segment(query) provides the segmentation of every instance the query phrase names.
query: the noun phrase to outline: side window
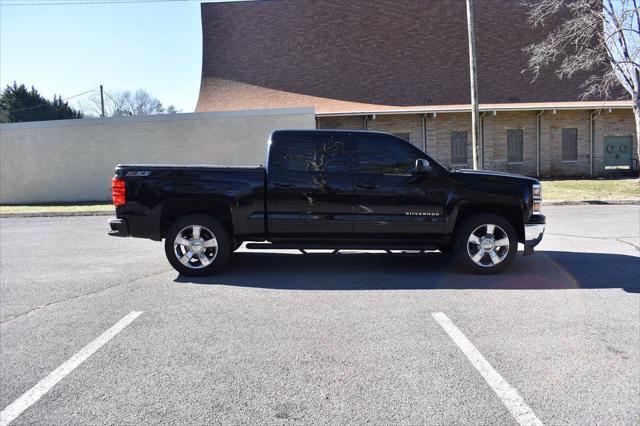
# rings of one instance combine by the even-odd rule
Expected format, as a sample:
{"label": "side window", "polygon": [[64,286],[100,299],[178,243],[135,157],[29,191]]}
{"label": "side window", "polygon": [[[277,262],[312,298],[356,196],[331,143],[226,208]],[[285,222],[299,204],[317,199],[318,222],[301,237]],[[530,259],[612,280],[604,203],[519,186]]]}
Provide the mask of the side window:
{"label": "side window", "polygon": [[354,169],[354,173],[381,174],[389,174],[394,175],[410,173],[415,166],[415,160],[422,157],[418,151],[410,145],[397,139],[383,136],[375,136],[367,135],[354,138],[358,161]]}
{"label": "side window", "polygon": [[562,161],[577,161],[577,128],[562,128]]}
{"label": "side window", "polygon": [[281,135],[273,147],[274,152],[271,155],[272,165],[281,170],[286,171],[317,173],[327,172],[334,173],[341,173],[347,171],[345,156],[345,151],[344,142],[335,140],[330,134],[297,134],[294,133]]}
{"label": "side window", "polygon": [[507,161],[510,163],[519,163],[523,161],[523,129],[507,129]]}
{"label": "side window", "polygon": [[451,131],[451,160],[453,165],[467,165],[467,131]]}

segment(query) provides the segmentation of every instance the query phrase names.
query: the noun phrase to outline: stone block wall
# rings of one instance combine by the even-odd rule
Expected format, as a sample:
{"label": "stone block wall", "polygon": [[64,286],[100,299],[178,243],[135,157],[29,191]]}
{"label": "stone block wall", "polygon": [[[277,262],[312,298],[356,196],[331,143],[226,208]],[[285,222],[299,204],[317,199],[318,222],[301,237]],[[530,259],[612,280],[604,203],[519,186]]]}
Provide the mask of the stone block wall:
{"label": "stone block wall", "polygon": [[[605,174],[603,162],[604,150],[604,139],[608,136],[632,136],[634,157],[637,165],[637,140],[633,113],[629,108],[610,111],[603,110],[596,114],[593,128],[594,138],[592,155],[590,143],[590,126],[591,110],[544,110],[540,117],[540,176],[545,177],[581,177],[590,175],[591,154],[593,157],[593,176],[601,176]],[[483,149],[481,157],[483,169],[509,172],[531,176],[537,176],[537,111],[500,111],[483,113]],[[471,119],[470,113],[430,113],[425,121],[427,141],[423,141],[423,114],[377,115],[374,121],[370,115],[367,121],[367,129],[392,133],[409,133],[411,142],[444,164],[451,166],[451,131],[467,131],[467,163],[454,166],[472,168]],[[345,116],[341,117],[318,117],[319,128],[364,129],[363,116]],[[509,129],[523,129],[523,162],[509,162],[507,155],[507,134]],[[562,159],[562,133],[565,128],[577,128],[577,160],[567,161]]]}

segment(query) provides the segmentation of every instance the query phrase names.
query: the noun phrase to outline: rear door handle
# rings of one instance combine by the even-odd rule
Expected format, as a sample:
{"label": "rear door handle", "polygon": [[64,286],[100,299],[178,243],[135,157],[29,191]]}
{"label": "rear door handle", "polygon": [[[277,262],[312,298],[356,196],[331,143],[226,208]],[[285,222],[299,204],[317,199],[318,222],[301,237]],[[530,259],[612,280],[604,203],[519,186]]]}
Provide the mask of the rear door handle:
{"label": "rear door handle", "polygon": [[364,189],[377,189],[378,187],[379,186],[374,183],[372,183],[368,182],[368,183],[357,184],[356,187]]}
{"label": "rear door handle", "polygon": [[293,184],[289,182],[276,182],[273,184],[275,187],[284,188],[288,188],[293,186]]}

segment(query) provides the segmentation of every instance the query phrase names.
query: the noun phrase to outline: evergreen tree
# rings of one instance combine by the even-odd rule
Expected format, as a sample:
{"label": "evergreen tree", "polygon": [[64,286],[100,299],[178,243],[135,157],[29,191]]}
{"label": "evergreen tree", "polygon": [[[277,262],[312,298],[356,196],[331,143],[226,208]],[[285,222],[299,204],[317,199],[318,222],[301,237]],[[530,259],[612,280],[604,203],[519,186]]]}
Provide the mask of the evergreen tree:
{"label": "evergreen tree", "polygon": [[50,120],[65,119],[69,119],[82,118],[82,113],[71,108],[66,101],[63,101],[61,96],[56,97],[55,94],[53,101],[51,104]]}
{"label": "evergreen tree", "polygon": [[82,113],[73,109],[60,97],[54,95],[53,101],[50,101],[40,95],[33,86],[29,91],[24,84],[18,85],[15,81],[12,85],[7,85],[0,95],[0,122],[19,122],[82,118]]}

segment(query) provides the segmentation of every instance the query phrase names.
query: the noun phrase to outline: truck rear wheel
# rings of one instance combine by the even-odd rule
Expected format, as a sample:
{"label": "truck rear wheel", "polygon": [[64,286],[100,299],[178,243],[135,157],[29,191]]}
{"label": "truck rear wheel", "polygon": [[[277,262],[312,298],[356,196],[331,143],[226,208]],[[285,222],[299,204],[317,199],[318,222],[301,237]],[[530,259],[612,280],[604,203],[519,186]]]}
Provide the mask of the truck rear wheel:
{"label": "truck rear wheel", "polygon": [[456,255],[459,263],[468,270],[480,274],[491,274],[499,272],[508,266],[513,260],[517,252],[518,244],[517,234],[509,221],[499,215],[486,213],[475,215],[465,220],[456,233],[454,246]]}
{"label": "truck rear wheel", "polygon": [[189,215],[177,220],[168,231],[165,237],[165,253],[170,264],[181,274],[191,276],[203,276],[211,274],[220,269],[228,260],[231,250],[230,241],[227,231],[221,223],[212,217],[204,215]]}

